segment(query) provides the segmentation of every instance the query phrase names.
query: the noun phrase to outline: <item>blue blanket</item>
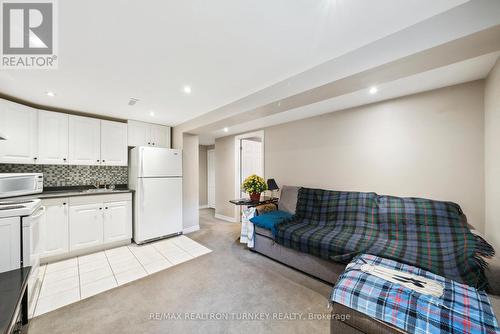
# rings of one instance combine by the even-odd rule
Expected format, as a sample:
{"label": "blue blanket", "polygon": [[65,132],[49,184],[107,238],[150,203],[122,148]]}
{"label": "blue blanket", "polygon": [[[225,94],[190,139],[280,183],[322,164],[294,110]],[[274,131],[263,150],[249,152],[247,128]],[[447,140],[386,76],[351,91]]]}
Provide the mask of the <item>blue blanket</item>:
{"label": "blue blanket", "polygon": [[250,222],[259,227],[267,229],[271,231],[274,236],[276,233],[276,225],[292,217],[292,214],[282,211],[278,210],[276,211],[271,211],[261,215],[256,216],[250,219]]}

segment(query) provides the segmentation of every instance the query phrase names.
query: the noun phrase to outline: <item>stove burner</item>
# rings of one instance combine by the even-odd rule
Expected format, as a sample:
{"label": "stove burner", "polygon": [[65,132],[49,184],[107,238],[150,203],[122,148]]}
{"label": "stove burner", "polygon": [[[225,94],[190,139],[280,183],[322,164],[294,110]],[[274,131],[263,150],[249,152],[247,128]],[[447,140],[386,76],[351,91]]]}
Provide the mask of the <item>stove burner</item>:
{"label": "stove burner", "polygon": [[7,210],[18,209],[25,208],[25,206],[19,205],[10,205],[12,206],[8,206],[0,207],[0,210]]}
{"label": "stove burner", "polygon": [[32,200],[21,200],[17,201],[13,200],[15,201],[6,201],[0,202],[0,205],[15,205],[20,204],[31,203],[34,201]]}

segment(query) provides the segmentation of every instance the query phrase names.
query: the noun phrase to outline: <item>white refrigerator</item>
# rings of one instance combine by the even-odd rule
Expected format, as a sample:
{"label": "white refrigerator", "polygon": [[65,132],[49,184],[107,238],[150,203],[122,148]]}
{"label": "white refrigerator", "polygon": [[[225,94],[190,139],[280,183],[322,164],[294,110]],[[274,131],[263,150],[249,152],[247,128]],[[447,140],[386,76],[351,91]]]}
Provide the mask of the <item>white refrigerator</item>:
{"label": "white refrigerator", "polygon": [[182,234],[182,150],[150,147],[137,147],[130,150],[129,171],[129,188],[134,190],[134,217],[133,236],[135,243],[140,244],[168,236]]}

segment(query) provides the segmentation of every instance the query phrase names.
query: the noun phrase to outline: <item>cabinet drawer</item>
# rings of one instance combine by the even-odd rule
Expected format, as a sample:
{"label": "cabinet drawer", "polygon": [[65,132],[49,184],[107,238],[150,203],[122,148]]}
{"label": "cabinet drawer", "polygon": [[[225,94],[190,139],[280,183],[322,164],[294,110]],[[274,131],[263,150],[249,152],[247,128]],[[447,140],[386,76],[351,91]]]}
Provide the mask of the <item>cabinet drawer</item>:
{"label": "cabinet drawer", "polygon": [[101,203],[105,202],[124,201],[132,201],[132,193],[118,193],[116,194],[106,194],[98,195],[80,196],[70,197],[70,205],[79,205],[84,204]]}

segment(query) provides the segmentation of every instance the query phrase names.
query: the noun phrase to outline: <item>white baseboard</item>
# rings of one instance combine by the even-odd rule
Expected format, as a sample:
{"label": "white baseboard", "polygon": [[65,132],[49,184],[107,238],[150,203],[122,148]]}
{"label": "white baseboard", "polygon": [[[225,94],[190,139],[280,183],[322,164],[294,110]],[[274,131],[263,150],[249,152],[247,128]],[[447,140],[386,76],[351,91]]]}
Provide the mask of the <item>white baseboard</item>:
{"label": "white baseboard", "polygon": [[230,222],[234,223],[235,221],[236,223],[236,219],[233,217],[231,217],[215,213],[215,218]]}
{"label": "white baseboard", "polygon": [[210,207],[207,205],[201,205],[200,204],[199,209],[206,209]]}
{"label": "white baseboard", "polygon": [[183,234],[186,234],[194,232],[200,230],[200,226],[198,225],[194,225],[196,226],[193,226],[183,229]]}

